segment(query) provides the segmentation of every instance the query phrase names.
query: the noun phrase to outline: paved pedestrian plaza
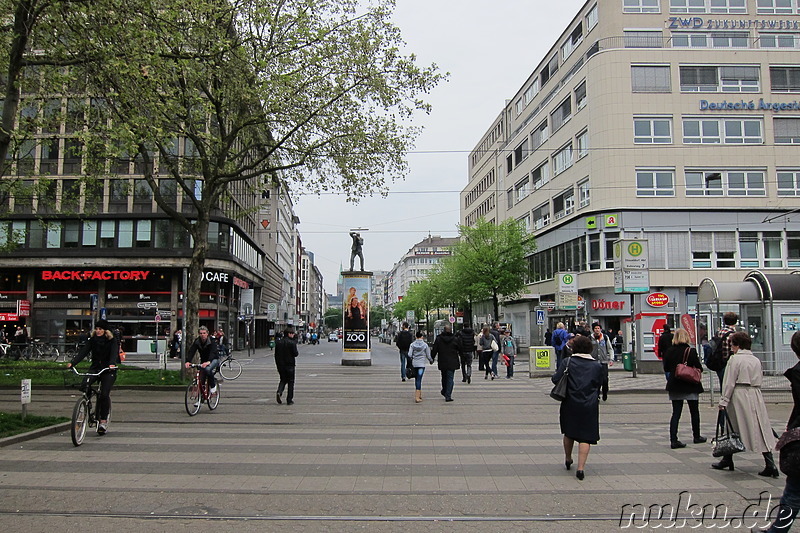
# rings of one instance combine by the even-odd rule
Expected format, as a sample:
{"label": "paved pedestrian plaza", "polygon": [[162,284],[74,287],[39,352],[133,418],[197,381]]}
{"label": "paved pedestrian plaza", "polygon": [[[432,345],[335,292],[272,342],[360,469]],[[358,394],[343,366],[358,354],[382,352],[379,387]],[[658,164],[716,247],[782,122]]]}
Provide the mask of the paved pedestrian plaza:
{"label": "paved pedestrian plaza", "polygon": [[[275,403],[277,376],[269,349],[244,358],[245,369],[239,380],[222,383],[220,407],[212,412],[205,406],[195,418],[185,414],[183,391],[114,390],[113,420],[107,436],[89,435],[81,448],[73,447],[67,430],[0,446],[0,511],[4,531],[196,531],[424,531],[598,531],[709,528],[742,529],[764,525],[764,510],[776,504],[785,482],[756,476],[763,465],[759,453],[737,454],[735,472],[712,471],[709,443],[671,451],[668,440],[670,405],[663,390],[663,376],[630,377],[628,372],[612,372],[611,396],[601,407],[601,443],[592,448],[583,482],[564,469],[557,403],[548,397],[550,380],[527,378],[527,362],[519,363],[515,379],[486,380],[476,371],[471,385],[463,384],[458,373],[452,403],[446,403],[439,393],[440,377],[435,365],[425,371],[422,404],[414,404],[413,381],[401,382],[396,348],[375,343],[372,367],[346,367],[338,364],[340,344],[300,345],[294,406]],[[37,389],[34,383],[31,413],[68,415],[75,400],[72,391]],[[712,438],[716,411],[707,400],[700,403],[704,434]],[[769,405],[774,428],[780,432],[792,406],[786,403]],[[19,410],[19,390],[1,390],[0,410]],[[691,442],[688,408],[680,427],[681,439]]]}

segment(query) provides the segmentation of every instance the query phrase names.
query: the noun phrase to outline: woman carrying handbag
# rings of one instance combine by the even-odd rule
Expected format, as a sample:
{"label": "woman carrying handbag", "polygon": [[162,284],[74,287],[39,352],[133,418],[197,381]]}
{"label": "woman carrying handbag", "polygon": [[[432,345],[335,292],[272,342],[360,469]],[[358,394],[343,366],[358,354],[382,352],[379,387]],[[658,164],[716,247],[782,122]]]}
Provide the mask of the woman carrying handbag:
{"label": "woman carrying handbag", "polygon": [[688,332],[680,328],[675,330],[671,346],[663,358],[663,366],[667,380],[666,388],[672,405],[672,416],[670,422],[670,445],[672,449],[684,448],[686,445],[678,439],[678,428],[682,412],[684,400],[688,404],[690,414],[694,444],[706,443],[707,439],[700,434],[699,396],[704,390],[701,382],[688,381],[677,371],[680,364],[702,372],[702,367],[696,350],[689,346],[690,340]]}
{"label": "woman carrying handbag", "polygon": [[[719,406],[720,410],[726,409],[734,430],[740,437],[745,447],[752,452],[761,452],[765,462],[765,469],[758,473],[760,476],[778,478],[779,472],[774,461],[772,451],[776,443],[769,417],[760,389],[763,381],[763,375],[760,360],[751,352],[752,340],[746,332],[740,331],[728,336],[733,353],[728,360],[723,380]],[[732,455],[725,455],[720,462],[712,464],[712,468],[720,470],[734,470]]]}

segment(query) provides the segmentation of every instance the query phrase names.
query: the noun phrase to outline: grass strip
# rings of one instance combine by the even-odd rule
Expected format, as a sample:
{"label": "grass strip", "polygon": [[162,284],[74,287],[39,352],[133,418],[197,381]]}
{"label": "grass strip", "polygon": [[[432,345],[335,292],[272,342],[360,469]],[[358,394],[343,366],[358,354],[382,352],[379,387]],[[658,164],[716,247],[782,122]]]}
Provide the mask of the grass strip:
{"label": "grass strip", "polygon": [[[65,386],[66,364],[44,361],[24,361],[0,360],[0,386],[20,386],[21,379],[31,379],[33,389],[38,386]],[[182,385],[188,382],[181,379],[180,371],[172,370],[145,369],[125,365],[121,365],[117,375],[115,386],[149,386]],[[89,363],[82,363],[76,366],[79,372],[89,372]]]}
{"label": "grass strip", "polygon": [[63,417],[28,415],[23,422],[21,413],[12,413],[0,412],[0,438],[8,437],[65,422],[69,422],[69,418]]}

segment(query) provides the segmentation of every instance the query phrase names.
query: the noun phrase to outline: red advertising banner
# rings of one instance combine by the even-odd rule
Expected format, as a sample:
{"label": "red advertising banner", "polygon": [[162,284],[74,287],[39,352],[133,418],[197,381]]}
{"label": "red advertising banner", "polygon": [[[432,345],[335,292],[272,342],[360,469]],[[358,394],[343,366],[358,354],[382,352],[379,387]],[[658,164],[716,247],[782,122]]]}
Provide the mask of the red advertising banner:
{"label": "red advertising banner", "polygon": [[31,302],[28,300],[17,300],[17,315],[21,317],[25,317],[30,316],[31,306]]}
{"label": "red advertising banner", "polygon": [[680,319],[681,325],[688,333],[690,337],[690,345],[696,345],[697,341],[696,327],[694,319],[691,315],[687,314],[683,314]]}

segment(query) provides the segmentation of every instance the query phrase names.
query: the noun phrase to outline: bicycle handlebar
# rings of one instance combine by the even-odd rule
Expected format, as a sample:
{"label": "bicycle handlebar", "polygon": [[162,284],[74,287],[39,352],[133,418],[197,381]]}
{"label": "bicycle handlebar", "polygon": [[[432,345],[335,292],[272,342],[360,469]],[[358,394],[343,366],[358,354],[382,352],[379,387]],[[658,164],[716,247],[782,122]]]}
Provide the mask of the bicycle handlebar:
{"label": "bicycle handlebar", "polygon": [[99,376],[104,373],[104,372],[113,370],[117,370],[117,366],[108,367],[101,369],[100,372],[96,373],[82,373],[78,372],[75,366],[70,367],[70,368],[73,372],[75,374],[79,376]]}

